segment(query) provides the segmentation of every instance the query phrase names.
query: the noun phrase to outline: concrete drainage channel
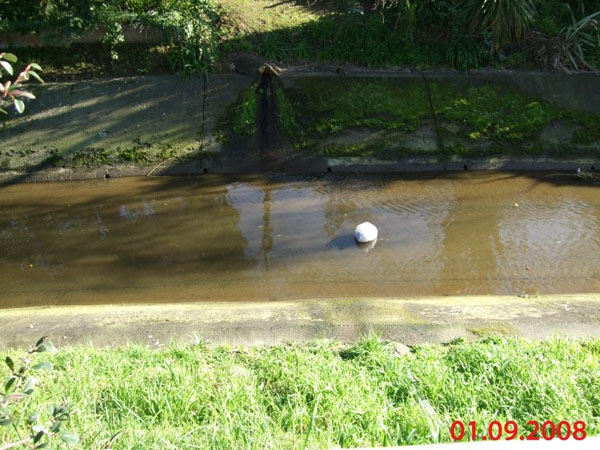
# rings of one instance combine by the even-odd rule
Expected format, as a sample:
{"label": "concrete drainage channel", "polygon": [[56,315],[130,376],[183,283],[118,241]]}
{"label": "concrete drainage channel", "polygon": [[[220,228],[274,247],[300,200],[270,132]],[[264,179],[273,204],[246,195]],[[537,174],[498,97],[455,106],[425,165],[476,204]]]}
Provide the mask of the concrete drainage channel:
{"label": "concrete drainage channel", "polygon": [[236,345],[269,345],[287,342],[306,342],[319,338],[352,342],[372,332],[408,346],[429,343],[446,343],[458,338],[475,339],[491,336],[518,336],[537,339],[547,338],[556,334],[583,338],[600,336],[600,295],[589,294],[545,296],[530,298],[494,296],[435,297],[415,299],[394,299],[314,300],[263,302],[217,302],[178,304],[155,304],[116,306],[68,306],[10,309],[0,311],[0,347],[25,347],[41,333],[59,336],[62,346],[89,343],[99,346],[117,346],[129,343],[137,343],[160,347],[172,342],[192,343],[201,338],[216,344],[225,343]]}
{"label": "concrete drainage channel", "polygon": [[[182,79],[172,76],[152,76],[47,84],[43,88],[35,87],[38,99],[28,103],[26,115],[8,119],[0,131],[3,144],[0,154],[0,181],[41,181],[83,179],[140,175],[176,175],[253,172],[261,169],[260,159],[256,154],[260,134],[234,137],[229,143],[223,141],[222,119],[229,116],[241,93],[254,89],[255,78],[240,73],[229,73],[194,79]],[[506,156],[462,156],[443,152],[439,149],[463,144],[467,150],[486,153],[491,144],[510,150],[515,142],[495,143],[484,138],[477,140],[461,137],[467,130],[456,131],[461,125],[450,123],[433,110],[442,109],[434,91],[428,98],[424,86],[453,86],[459,94],[481,86],[499,86],[562,109],[571,115],[586,114],[592,119],[600,114],[600,77],[593,74],[577,74],[477,71],[466,74],[451,72],[406,72],[398,70],[363,70],[348,68],[342,74],[333,67],[283,68],[273,75],[286,96],[299,103],[313,83],[332,86],[342,83],[359,90],[364,86],[416,86],[430,102],[422,103],[423,111],[417,111],[423,123],[412,132],[360,127],[337,131],[314,141],[314,152],[292,154],[276,169],[292,173],[500,170],[589,170],[600,166],[597,156],[600,142],[587,135],[585,144],[574,142],[581,125],[556,121],[547,124],[540,132],[538,144],[555,150],[549,154],[517,153]],[[395,143],[406,145],[408,154],[384,158],[376,156],[326,156],[331,146],[342,149],[349,145],[380,145],[390,145],[390,155],[396,155]],[[273,138],[270,132],[261,134],[263,140]]]}

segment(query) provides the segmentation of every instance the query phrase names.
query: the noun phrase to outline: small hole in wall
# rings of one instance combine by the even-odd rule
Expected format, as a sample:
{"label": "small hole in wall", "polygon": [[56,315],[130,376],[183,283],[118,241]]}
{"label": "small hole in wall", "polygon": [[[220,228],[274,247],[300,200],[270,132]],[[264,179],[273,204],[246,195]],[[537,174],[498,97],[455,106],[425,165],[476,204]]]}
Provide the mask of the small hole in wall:
{"label": "small hole in wall", "polygon": [[208,174],[208,169],[207,168],[203,168],[203,172],[204,174]]}
{"label": "small hole in wall", "polygon": [[467,171],[468,170],[468,166],[466,165],[467,164],[463,165],[463,170]]}
{"label": "small hole in wall", "polygon": [[331,167],[327,167],[327,172],[329,173],[333,172],[332,171]]}
{"label": "small hole in wall", "polygon": [[111,178],[110,174],[106,173],[104,176],[105,179],[107,179]]}

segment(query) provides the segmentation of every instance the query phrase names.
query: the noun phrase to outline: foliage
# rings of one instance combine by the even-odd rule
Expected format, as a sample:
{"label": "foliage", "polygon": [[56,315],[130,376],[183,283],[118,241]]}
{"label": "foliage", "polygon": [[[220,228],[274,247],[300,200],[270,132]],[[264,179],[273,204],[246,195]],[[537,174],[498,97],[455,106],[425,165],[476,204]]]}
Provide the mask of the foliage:
{"label": "foliage", "polygon": [[445,51],[447,63],[452,67],[462,71],[466,71],[480,67],[485,57],[485,53],[482,47],[483,46],[470,36],[460,35],[447,44]]}
{"label": "foliage", "polygon": [[596,11],[598,12],[589,15],[576,22],[573,16],[573,24],[561,30],[560,36],[562,40],[559,50],[559,55],[556,61],[556,67],[566,71],[584,68],[593,69],[586,60],[585,51],[585,47],[596,48],[600,47],[600,11]]}
{"label": "foliage", "polygon": [[215,5],[212,0],[164,0],[162,5],[156,12],[152,11],[144,16],[147,24],[158,26],[172,32],[171,39],[171,50],[170,55],[173,68],[181,73],[189,75],[195,73],[203,72],[212,67],[216,56],[218,36],[216,27],[218,19],[218,15]]}
{"label": "foliage", "polygon": [[[449,65],[460,70],[467,70],[489,64],[495,67],[515,67],[527,55],[524,67],[536,59],[545,67],[566,70],[578,70],[596,66],[600,61],[597,25],[594,13],[600,11],[600,0],[394,0],[311,0],[301,7],[295,2],[281,2],[274,4],[268,0],[86,0],[29,0],[16,4],[8,0],[0,0],[0,31],[40,31],[59,28],[62,35],[76,35],[99,26],[104,30],[104,59],[95,54],[91,58],[100,64],[117,73],[127,70],[136,73],[140,70],[130,59],[139,59],[139,51],[124,41],[124,26],[151,26],[163,31],[166,43],[159,52],[155,48],[145,71],[163,70],[162,60],[167,54],[171,69],[187,74],[200,73],[215,67],[222,68],[228,55],[233,52],[247,52],[257,54],[267,59],[289,63],[317,61],[375,66],[413,66],[419,68]],[[89,64],[90,56],[78,48],[78,59],[76,64]],[[521,59],[507,59],[513,53],[520,53]]]}
{"label": "foliage", "polygon": [[[35,63],[29,63],[19,74],[15,80],[11,82],[10,80],[4,82],[4,84],[0,83],[0,113],[6,113],[4,107],[12,102],[15,108],[18,113],[23,113],[25,107],[24,98],[35,99],[35,96],[30,92],[23,89],[23,83],[27,81],[32,77],[43,83],[42,79],[36,71],[42,71],[41,67]],[[6,72],[11,77],[14,73],[13,64],[17,62],[17,58],[14,54],[8,53],[0,53],[0,79],[3,79],[3,72]]]}
{"label": "foliage", "polygon": [[493,35],[496,45],[509,44],[522,38],[532,22],[533,23],[536,11],[535,6],[535,0],[475,0],[472,5],[476,7],[473,17],[473,21],[477,28],[481,30],[489,30]]}
{"label": "foliage", "polygon": [[66,431],[63,425],[70,418],[70,410],[66,405],[58,406],[54,404],[44,405],[37,403],[34,408],[30,399],[40,380],[29,373],[53,369],[53,364],[45,361],[33,364],[36,354],[46,352],[56,351],[53,345],[43,337],[28,351],[19,367],[10,356],[6,357],[5,362],[9,370],[9,374],[0,393],[0,427],[10,428],[13,433],[12,441],[8,432],[4,436],[0,433],[0,450],[21,446],[39,449],[47,447],[54,437],[58,437],[67,444],[75,444],[79,441],[77,435]]}
{"label": "foliage", "polygon": [[527,46],[538,62],[545,67],[551,69],[556,69],[568,72],[584,69],[593,69],[587,56],[595,52],[600,55],[600,11],[576,20],[574,14],[572,17],[573,23],[562,29],[556,36],[548,37],[539,33],[533,33],[528,37]]}
{"label": "foliage", "polygon": [[[157,350],[137,346],[103,349],[88,346],[68,348],[53,356],[55,378],[47,386],[48,396],[63,396],[71,399],[78,414],[72,418],[72,427],[80,434],[82,448],[99,448],[98,441],[109,439],[114,430],[126,430],[114,445],[114,449],[187,448],[292,448],[373,447],[451,441],[449,427],[453,420],[476,421],[479,435],[491,420],[516,420],[525,435],[527,421],[586,421],[588,435],[600,434],[600,341],[556,339],[541,341],[495,337],[471,343],[457,341],[447,346],[416,346],[407,354],[400,353],[395,343],[371,337],[348,346],[325,341],[301,345],[281,345],[258,347],[220,347],[173,345]],[[45,400],[36,396],[34,407]]]}
{"label": "foliage", "polygon": [[218,15],[213,0],[85,0],[81,1],[69,0],[50,0],[42,2],[31,0],[16,6],[8,0],[0,0],[0,10],[7,8],[8,14],[4,15],[0,23],[0,29],[24,32],[32,31],[37,32],[47,29],[62,29],[62,35],[75,36],[87,30],[100,26],[105,31],[102,40],[113,61],[119,59],[120,50],[125,42],[122,26],[129,25],[140,27],[151,26],[161,29],[169,41],[171,62],[174,69],[187,74],[201,72],[212,66],[216,53],[218,39],[216,30]]}

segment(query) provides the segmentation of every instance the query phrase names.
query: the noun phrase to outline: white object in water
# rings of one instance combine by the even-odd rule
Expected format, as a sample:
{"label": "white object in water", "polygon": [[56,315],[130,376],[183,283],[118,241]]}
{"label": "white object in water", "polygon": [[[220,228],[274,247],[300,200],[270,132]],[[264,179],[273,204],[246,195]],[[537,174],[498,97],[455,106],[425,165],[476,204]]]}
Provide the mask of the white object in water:
{"label": "white object in water", "polygon": [[377,239],[378,235],[378,230],[374,225],[369,222],[365,222],[358,225],[355,230],[355,239],[361,243],[365,243],[373,241]]}

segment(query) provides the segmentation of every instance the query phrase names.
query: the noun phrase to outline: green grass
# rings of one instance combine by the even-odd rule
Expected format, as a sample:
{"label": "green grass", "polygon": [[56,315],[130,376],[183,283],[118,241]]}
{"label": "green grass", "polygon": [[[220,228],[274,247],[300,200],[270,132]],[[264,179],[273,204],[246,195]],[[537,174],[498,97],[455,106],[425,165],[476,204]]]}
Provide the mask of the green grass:
{"label": "green grass", "polygon": [[[371,337],[348,347],[328,342],[267,347],[218,347],[174,345],[160,351],[134,346],[115,349],[84,347],[66,348],[50,357],[56,369],[41,376],[42,387],[24,402],[27,408],[53,401],[72,402],[73,414],[68,427],[80,436],[82,448],[95,449],[116,432],[123,431],[114,448],[132,449],[199,448],[318,448],[450,442],[448,429],[453,420],[476,421],[480,429],[492,420],[514,420],[523,428],[528,420],[576,421],[585,420],[589,435],[600,432],[600,340],[586,341],[555,339],[539,342],[507,338],[491,338],[472,343],[456,342],[447,346],[422,346],[405,355],[398,354],[394,344]],[[8,429],[0,427],[0,442],[6,442]]]}

